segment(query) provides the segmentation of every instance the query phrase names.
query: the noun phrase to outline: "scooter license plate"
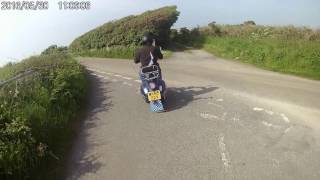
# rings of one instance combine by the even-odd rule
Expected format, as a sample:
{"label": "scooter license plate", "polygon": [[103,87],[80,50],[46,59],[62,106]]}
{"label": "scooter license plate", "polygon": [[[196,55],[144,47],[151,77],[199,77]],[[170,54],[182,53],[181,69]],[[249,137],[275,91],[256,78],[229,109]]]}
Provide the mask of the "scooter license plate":
{"label": "scooter license plate", "polygon": [[161,98],[161,94],[159,90],[151,92],[150,92],[146,95],[148,95],[148,100],[150,101],[154,101],[162,99]]}

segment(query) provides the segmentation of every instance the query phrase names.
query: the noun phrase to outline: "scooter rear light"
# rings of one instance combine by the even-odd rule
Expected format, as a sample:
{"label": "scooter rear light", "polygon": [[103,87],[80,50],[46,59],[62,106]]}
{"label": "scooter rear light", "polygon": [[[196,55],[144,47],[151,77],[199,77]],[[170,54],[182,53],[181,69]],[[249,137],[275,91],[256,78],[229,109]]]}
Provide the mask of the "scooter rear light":
{"label": "scooter rear light", "polygon": [[149,85],[149,86],[151,89],[155,89],[156,88],[156,84],[154,82],[150,82]]}
{"label": "scooter rear light", "polygon": [[146,95],[148,93],[148,89],[146,88],[143,89],[143,90]]}

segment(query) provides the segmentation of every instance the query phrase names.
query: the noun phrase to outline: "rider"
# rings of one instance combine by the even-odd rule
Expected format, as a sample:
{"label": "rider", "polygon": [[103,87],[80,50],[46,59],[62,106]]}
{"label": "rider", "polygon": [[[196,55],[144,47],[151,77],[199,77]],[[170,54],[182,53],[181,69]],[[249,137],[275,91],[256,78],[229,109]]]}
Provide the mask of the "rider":
{"label": "rider", "polygon": [[152,33],[145,33],[142,40],[142,47],[137,50],[135,54],[134,61],[136,64],[141,63],[141,67],[150,66],[150,65],[154,65],[158,66],[159,71],[160,79],[162,78],[161,71],[160,67],[157,61],[159,60],[157,59],[163,59],[163,55],[161,52],[160,48],[155,45],[155,39]]}

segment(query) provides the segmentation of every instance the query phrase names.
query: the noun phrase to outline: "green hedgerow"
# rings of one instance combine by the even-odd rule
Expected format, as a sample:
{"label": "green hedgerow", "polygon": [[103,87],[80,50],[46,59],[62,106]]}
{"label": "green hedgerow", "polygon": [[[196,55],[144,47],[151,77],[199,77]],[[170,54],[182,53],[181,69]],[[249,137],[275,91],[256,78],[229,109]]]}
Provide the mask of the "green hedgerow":
{"label": "green hedgerow", "polygon": [[86,80],[84,68],[66,54],[60,54],[43,55],[29,58],[17,64],[10,65],[0,69],[0,72],[6,72],[10,73],[5,77],[12,77],[27,69],[34,69],[34,74],[23,78],[0,87],[0,175],[1,179],[44,179],[46,171],[53,171],[47,167],[55,167],[50,164],[57,164],[62,155],[63,140],[67,135],[68,130],[66,128],[78,111],[86,91]]}

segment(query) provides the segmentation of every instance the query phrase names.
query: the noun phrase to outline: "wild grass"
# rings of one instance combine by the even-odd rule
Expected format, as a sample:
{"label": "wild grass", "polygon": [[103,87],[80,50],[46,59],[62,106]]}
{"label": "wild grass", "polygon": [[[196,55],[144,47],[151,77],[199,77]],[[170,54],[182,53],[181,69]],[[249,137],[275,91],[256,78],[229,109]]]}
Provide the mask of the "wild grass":
{"label": "wild grass", "polygon": [[166,59],[170,58],[173,54],[174,53],[170,50],[163,50],[162,53],[164,57],[164,59]]}
{"label": "wild grass", "polygon": [[85,57],[93,57],[108,58],[112,58],[127,59],[131,59],[133,58],[136,47],[128,47],[118,46],[116,47],[100,49],[95,49],[82,51],[74,55],[77,55]]}
{"label": "wild grass", "polygon": [[274,71],[292,74],[306,77],[314,79],[320,79],[320,43],[312,41],[283,39],[269,38],[252,39],[241,37],[207,37],[203,48],[216,55],[256,65],[256,66]]}
{"label": "wild grass", "polygon": [[243,37],[254,38],[270,38],[275,39],[292,40],[296,40],[315,41],[320,42],[320,30],[311,29],[306,27],[284,26],[273,26],[251,25],[212,25],[210,26],[203,27],[198,30],[204,35],[213,36],[232,37],[245,38]]}
{"label": "wild grass", "polygon": [[28,69],[34,69],[36,73],[0,87],[0,179],[57,179],[57,165],[61,164],[66,141],[70,134],[70,129],[66,128],[75,117],[80,106],[86,90],[86,80],[84,68],[69,56],[65,54],[57,54],[53,55],[43,55],[29,58],[20,63],[8,65],[0,69],[0,78],[7,79],[16,75]]}
{"label": "wild grass", "polygon": [[219,25],[211,24],[210,26],[199,28],[200,35],[197,38],[204,49],[218,56],[234,59],[243,62],[253,64],[264,69],[296,75],[314,79],[320,79],[320,31],[304,27],[284,26],[280,27],[270,26],[242,25]]}
{"label": "wild grass", "polygon": [[[126,59],[131,60],[134,58],[135,50],[140,47],[133,46],[135,47],[128,47],[118,46],[116,47],[108,48],[91,50],[79,52],[80,53],[75,53],[74,56],[91,57],[107,58]],[[168,50],[164,50],[166,51],[162,51],[164,58],[168,58],[171,57],[172,53],[172,51]]]}

